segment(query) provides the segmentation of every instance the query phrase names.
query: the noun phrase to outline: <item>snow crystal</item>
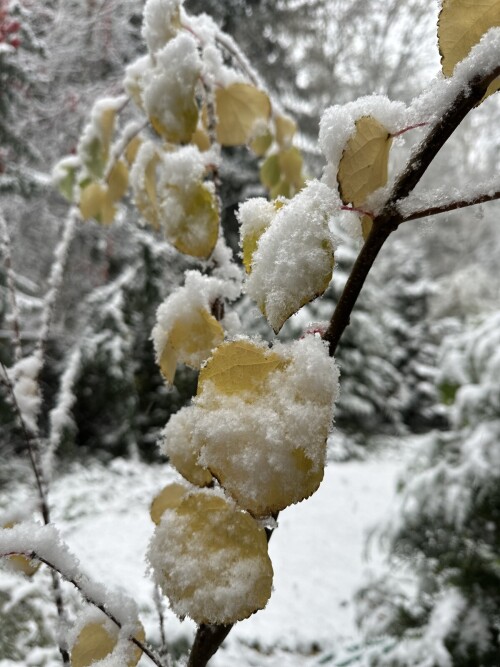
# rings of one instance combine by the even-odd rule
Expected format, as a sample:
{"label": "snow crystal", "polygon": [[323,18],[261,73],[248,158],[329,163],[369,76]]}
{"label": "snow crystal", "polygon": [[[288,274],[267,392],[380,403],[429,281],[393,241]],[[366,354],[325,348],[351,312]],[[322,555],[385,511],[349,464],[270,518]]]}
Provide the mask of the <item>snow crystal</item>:
{"label": "snow crystal", "polygon": [[[262,310],[275,331],[279,330],[286,319],[306,303],[325,290],[331,278],[335,241],[328,224],[331,215],[338,206],[338,200],[334,192],[327,186],[317,181],[310,181],[302,191],[278,210],[271,224],[260,238],[252,262],[252,271],[246,281],[246,291]],[[258,225],[258,220],[252,216],[261,209],[267,221],[270,209],[263,203],[243,208],[242,220],[247,228]]]}
{"label": "snow crystal", "polygon": [[271,202],[264,198],[258,197],[247,200],[240,205],[237,216],[240,224],[240,236],[241,240],[259,233],[268,228],[271,223],[274,219],[278,210],[273,202]]}
{"label": "snow crystal", "polygon": [[165,46],[165,44],[175,36],[180,26],[179,18],[180,16],[180,0],[148,0],[145,5],[144,9],[142,35],[146,42],[150,52],[155,53]]}
{"label": "snow crystal", "polygon": [[265,531],[246,513],[240,510],[218,490],[203,491],[197,490],[187,495],[176,509],[165,511],[152,539],[148,552],[148,559],[152,567],[155,580],[169,598],[172,609],[181,617],[187,615],[199,623],[229,624],[247,617],[265,606],[271,593],[273,571],[267,551],[267,542]]}

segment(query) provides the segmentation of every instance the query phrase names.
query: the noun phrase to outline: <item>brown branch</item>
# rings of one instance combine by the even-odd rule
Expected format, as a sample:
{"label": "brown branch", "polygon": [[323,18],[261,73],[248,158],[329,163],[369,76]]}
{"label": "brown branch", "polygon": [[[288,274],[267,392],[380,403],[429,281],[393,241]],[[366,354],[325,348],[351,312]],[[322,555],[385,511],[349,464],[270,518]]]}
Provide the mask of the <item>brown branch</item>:
{"label": "brown branch", "polygon": [[[52,572],[56,573],[66,581],[74,586],[85,600],[85,601],[98,609],[106,615],[118,628],[122,629],[122,624],[113,613],[106,609],[103,604],[92,599],[82,587],[80,583],[73,578],[67,576],[55,565],[48,560],[38,554],[36,550],[24,551],[19,551],[14,550],[3,553],[0,553],[0,557],[7,557],[19,555],[24,556],[31,560],[37,560],[50,568]],[[126,638],[141,650],[144,654],[148,656],[157,667],[165,667],[158,656],[155,653],[152,648],[132,635]]]}
{"label": "brown branch", "polygon": [[500,191],[496,191],[492,193],[486,193],[482,195],[476,196],[473,200],[469,199],[456,200],[449,203],[414,211],[403,218],[402,222],[410,221],[423,218],[429,216],[452,211],[500,199]]}
{"label": "brown branch", "polygon": [[330,355],[334,354],[345,329],[349,324],[351,314],[366,279],[380,250],[391,233],[396,230],[404,219],[398,211],[397,205],[399,201],[406,198],[415,188],[439,151],[465,117],[482,99],[489,85],[500,73],[500,67],[496,67],[494,71],[487,75],[477,76],[460,92],[444,113],[441,119],[435,123],[427,135],[412,153],[405,168],[396,180],[384,209],[374,219],[372,229],[355,263],[333,314],[328,328],[323,337],[329,344]]}

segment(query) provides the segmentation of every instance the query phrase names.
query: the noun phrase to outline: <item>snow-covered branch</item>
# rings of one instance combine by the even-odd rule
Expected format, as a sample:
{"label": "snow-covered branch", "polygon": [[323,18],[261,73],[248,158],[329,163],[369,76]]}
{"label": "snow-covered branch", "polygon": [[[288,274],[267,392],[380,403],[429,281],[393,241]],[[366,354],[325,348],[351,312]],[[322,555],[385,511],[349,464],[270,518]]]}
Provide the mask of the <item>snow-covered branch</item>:
{"label": "snow-covered branch", "polygon": [[130,599],[118,593],[111,594],[101,585],[90,580],[81,572],[79,562],[70,552],[67,545],[63,543],[57,530],[53,525],[40,526],[32,524],[20,524],[8,529],[0,529],[0,558],[6,558],[16,555],[21,555],[32,560],[37,560],[47,566],[76,588],[85,600],[105,614],[119,629],[130,627],[131,631],[127,638],[149,657],[152,662],[159,667],[168,667],[169,662],[163,663],[150,646],[133,636],[137,621],[137,609],[135,603]]}

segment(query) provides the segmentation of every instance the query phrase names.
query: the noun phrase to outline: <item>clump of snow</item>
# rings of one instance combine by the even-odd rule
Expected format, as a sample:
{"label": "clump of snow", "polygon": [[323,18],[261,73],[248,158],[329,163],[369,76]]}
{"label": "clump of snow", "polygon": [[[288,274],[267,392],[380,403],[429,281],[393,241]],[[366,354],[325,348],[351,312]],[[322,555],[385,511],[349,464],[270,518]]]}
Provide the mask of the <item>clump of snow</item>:
{"label": "clump of snow", "polygon": [[167,509],[164,513],[148,549],[148,557],[157,583],[168,597],[173,611],[181,617],[188,616],[198,623],[227,624],[246,618],[266,605],[271,593],[273,570],[267,551],[267,541],[264,529],[258,525],[250,515],[242,511],[219,490],[196,490],[186,496],[175,509]]}
{"label": "clump of snow", "polygon": [[[329,227],[329,220],[338,205],[338,198],[333,190],[318,181],[310,181],[303,190],[279,209],[270,225],[259,239],[257,248],[253,255],[252,269],[246,283],[246,291],[264,313],[275,331],[279,331],[284,322],[303,305],[324,292],[331,279],[333,264],[333,255],[336,245]],[[245,206],[240,218],[246,229],[253,230],[259,225],[266,223],[271,216],[271,209],[262,202]],[[260,221],[259,214],[265,218]]]}
{"label": "clump of snow", "polygon": [[149,50],[153,54],[163,48],[167,42],[174,38],[180,26],[180,0],[148,0],[144,7],[142,35],[146,42]]}
{"label": "clump of snow", "polygon": [[[103,118],[107,113],[112,112],[116,113],[127,101],[127,95],[123,95],[115,97],[104,97],[98,100],[94,105],[91,112],[89,121],[82,133],[78,145],[78,156],[83,164],[89,169],[98,161],[106,160],[108,156],[107,151],[110,137],[105,135],[105,130],[108,131],[108,123],[103,123]],[[101,172],[93,175],[102,176]],[[105,165],[103,164],[100,166],[102,171]]]}
{"label": "clump of snow", "polygon": [[[179,471],[184,475],[184,461],[189,461],[188,479],[194,483],[194,474],[209,471],[238,503],[257,517],[267,516],[304,499],[316,491],[322,479],[326,453],[326,440],[333,421],[333,404],[338,394],[338,371],[333,360],[329,357],[327,346],[319,336],[311,335],[290,344],[277,344],[271,349],[252,341],[253,350],[265,352],[260,363],[269,359],[277,362],[278,366],[254,385],[245,381],[234,391],[223,393],[212,380],[206,379],[192,406],[184,410],[171,426],[166,426],[164,445],[167,454],[172,454],[173,463],[180,461]],[[189,444],[182,460],[179,450],[181,439]],[[178,432],[179,423],[182,427],[182,439]]]}

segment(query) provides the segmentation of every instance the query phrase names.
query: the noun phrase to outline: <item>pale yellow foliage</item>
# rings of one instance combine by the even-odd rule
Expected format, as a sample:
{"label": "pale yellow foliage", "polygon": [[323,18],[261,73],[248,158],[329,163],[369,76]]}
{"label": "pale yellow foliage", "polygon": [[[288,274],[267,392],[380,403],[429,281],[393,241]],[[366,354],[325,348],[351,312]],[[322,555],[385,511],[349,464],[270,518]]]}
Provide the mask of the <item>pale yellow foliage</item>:
{"label": "pale yellow foliage", "polygon": [[[94,622],[86,625],[81,631],[75,641],[71,650],[71,663],[72,667],[90,667],[93,663],[106,657],[113,651],[118,641],[118,628],[114,631],[109,630],[102,623]],[[130,660],[127,663],[126,667],[135,667],[140,659],[142,652],[139,648],[134,646]],[[143,642],[145,639],[145,634],[143,626],[139,623],[139,628],[135,634],[135,638]]]}
{"label": "pale yellow foliage", "polygon": [[157,526],[160,522],[164,512],[168,509],[174,509],[178,506],[189,490],[183,483],[175,482],[166,486],[162,490],[152,501],[150,509],[150,517]]}
{"label": "pale yellow foliage", "polygon": [[[500,0],[443,0],[442,8],[438,20],[438,38],[443,74],[448,77],[452,75],[456,64],[465,58],[473,47],[478,43],[483,35],[491,28],[500,26]],[[488,88],[483,100],[500,88],[500,80],[498,77]]]}
{"label": "pale yellow foliage", "polygon": [[251,139],[253,127],[258,121],[268,121],[271,114],[271,106],[270,101],[266,93],[250,84],[244,83],[234,83],[225,88],[217,88],[216,93],[216,111],[218,119],[217,128],[217,139],[223,146],[233,146],[245,144]]}
{"label": "pale yellow foliage", "polygon": [[391,136],[384,126],[376,119],[370,116],[365,116],[356,121],[356,129],[354,134],[347,143],[340,162],[337,176],[341,198],[345,204],[351,204],[357,207],[362,206],[370,194],[387,183],[388,171],[388,158],[392,140]]}
{"label": "pale yellow foliage", "polygon": [[200,490],[187,495],[178,506],[167,512],[155,532],[149,553],[149,558],[155,573],[156,580],[169,599],[171,607],[179,616],[189,615],[196,623],[221,624],[230,624],[243,619],[265,606],[271,594],[273,571],[268,552],[265,532],[249,514],[238,509],[232,502],[213,492]]}
{"label": "pale yellow foliage", "polygon": [[221,344],[215,351],[213,355],[202,369],[199,376],[197,396],[203,393],[205,383],[209,381],[213,383],[217,391],[223,394],[232,395],[248,392],[250,401],[253,394],[257,394],[270,373],[287,365],[287,360],[268,349],[246,340],[237,340]]}

